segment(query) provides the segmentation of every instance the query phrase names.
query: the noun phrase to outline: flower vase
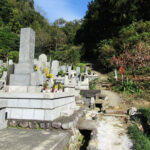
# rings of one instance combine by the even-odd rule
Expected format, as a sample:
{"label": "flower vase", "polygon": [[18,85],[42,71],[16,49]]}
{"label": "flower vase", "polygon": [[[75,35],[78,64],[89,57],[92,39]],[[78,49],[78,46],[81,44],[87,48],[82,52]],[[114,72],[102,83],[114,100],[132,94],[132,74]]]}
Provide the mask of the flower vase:
{"label": "flower vase", "polygon": [[54,93],[55,89],[53,87],[51,92]]}

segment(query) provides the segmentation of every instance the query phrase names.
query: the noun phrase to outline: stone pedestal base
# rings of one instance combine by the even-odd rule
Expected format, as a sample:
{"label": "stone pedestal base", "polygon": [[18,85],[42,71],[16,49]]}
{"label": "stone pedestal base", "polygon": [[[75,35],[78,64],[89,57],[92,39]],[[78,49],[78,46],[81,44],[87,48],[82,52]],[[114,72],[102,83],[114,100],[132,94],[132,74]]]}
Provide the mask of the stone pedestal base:
{"label": "stone pedestal base", "polygon": [[33,71],[33,63],[18,63],[20,64],[16,64],[15,67],[14,74],[31,74]]}
{"label": "stone pedestal base", "polygon": [[29,74],[11,74],[10,77],[10,85],[20,85],[21,86],[22,85],[27,86],[31,85],[31,75]]}
{"label": "stone pedestal base", "polygon": [[52,121],[57,118],[61,116],[61,112],[65,111],[64,110],[69,112],[73,107],[76,107],[74,94],[73,96],[68,93],[59,93],[55,94],[51,93],[0,93],[0,99],[2,99],[8,102],[8,105],[6,111],[8,115],[8,119],[28,120],[35,120],[48,121]]}

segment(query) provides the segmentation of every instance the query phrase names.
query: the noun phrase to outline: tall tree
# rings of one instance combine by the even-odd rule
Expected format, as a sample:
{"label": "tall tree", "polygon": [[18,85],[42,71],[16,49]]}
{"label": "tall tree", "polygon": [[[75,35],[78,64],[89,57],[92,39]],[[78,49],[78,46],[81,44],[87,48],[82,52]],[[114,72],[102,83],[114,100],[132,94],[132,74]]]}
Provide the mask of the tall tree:
{"label": "tall tree", "polygon": [[100,48],[97,52],[97,45],[101,40],[110,39],[118,36],[118,33],[121,28],[130,24],[134,21],[143,20],[150,20],[150,4],[148,0],[119,0],[94,0],[89,3],[88,8],[88,12],[87,10],[86,15],[84,18],[83,23],[80,30],[78,32],[76,37],[76,41],[79,43],[84,43],[85,57],[86,58],[93,60],[97,60],[98,55],[98,51],[100,51]]}

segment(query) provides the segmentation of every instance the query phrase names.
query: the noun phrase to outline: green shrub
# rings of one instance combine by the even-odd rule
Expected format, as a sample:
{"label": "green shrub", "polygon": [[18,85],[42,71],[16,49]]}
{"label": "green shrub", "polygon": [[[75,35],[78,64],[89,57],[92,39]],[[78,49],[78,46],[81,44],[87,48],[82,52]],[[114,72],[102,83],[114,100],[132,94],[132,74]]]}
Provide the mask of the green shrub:
{"label": "green shrub", "polygon": [[142,108],[137,111],[142,113],[144,117],[146,117],[149,123],[150,123],[150,108]]}
{"label": "green shrub", "polygon": [[80,67],[80,71],[82,74],[85,70],[85,68],[86,64],[84,63],[80,63],[76,64]]}
{"label": "green shrub", "polygon": [[19,52],[17,51],[10,51],[8,54],[8,58],[11,59],[16,63],[18,62],[19,54]]}
{"label": "green shrub", "polygon": [[89,86],[90,90],[92,90],[96,89],[96,84],[98,83],[98,79],[95,79],[89,82]]}
{"label": "green shrub", "polygon": [[123,83],[120,81],[115,81],[114,80],[112,89],[117,92],[122,92],[134,94],[135,93],[142,93],[142,90],[143,92],[141,85],[137,82],[135,82],[131,80],[129,81],[124,81]]}
{"label": "green shrub", "polygon": [[148,137],[141,131],[140,131],[136,125],[132,125],[134,126],[130,126],[128,129],[128,133],[133,141],[134,144],[133,149],[134,150],[150,150],[150,141]]}
{"label": "green shrub", "polygon": [[58,75],[61,75],[59,76],[64,77],[65,75],[66,74],[62,71],[64,70],[60,70],[58,73]]}

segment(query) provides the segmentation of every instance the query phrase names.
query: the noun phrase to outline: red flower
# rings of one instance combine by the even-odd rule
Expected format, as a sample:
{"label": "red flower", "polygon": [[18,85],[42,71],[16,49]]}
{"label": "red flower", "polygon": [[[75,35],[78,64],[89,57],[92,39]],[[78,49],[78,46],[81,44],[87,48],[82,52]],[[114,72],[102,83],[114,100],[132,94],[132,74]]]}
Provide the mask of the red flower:
{"label": "red flower", "polygon": [[122,65],[119,69],[120,74],[123,75],[125,73],[125,69]]}

